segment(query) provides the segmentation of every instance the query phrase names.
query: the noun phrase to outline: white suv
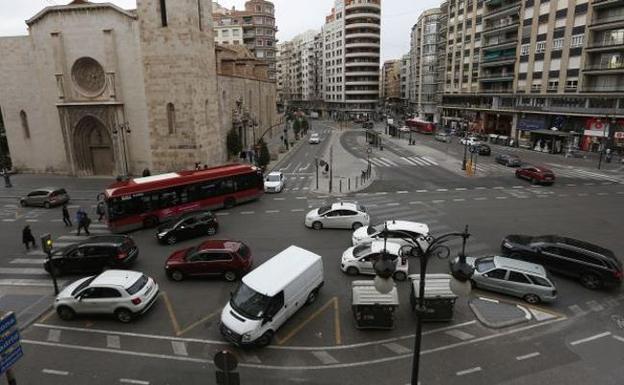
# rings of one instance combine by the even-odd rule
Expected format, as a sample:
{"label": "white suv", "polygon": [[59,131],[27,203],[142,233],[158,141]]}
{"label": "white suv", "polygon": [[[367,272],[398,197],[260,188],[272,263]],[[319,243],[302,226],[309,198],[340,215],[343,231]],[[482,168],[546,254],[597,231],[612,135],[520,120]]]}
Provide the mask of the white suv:
{"label": "white suv", "polygon": [[409,269],[407,258],[401,257],[400,249],[402,245],[391,242],[385,242],[382,240],[376,240],[369,244],[363,244],[348,248],[343,254],[341,260],[341,270],[350,275],[364,274],[369,275],[376,275],[373,265],[384,250],[395,259],[396,269],[394,273],[393,278],[398,281],[405,281],[408,275]]}
{"label": "white suv", "polygon": [[127,270],[108,270],[97,276],[86,277],[74,282],[61,291],[56,298],[54,307],[61,320],[71,320],[79,313],[98,314],[114,314],[119,321],[126,323],[131,321],[134,317],[147,311],[158,297],[159,287],[153,279],[139,272]]}
{"label": "white suv", "polygon": [[279,193],[284,189],[286,182],[286,178],[282,172],[275,171],[269,173],[265,178],[264,185],[264,189],[266,193],[272,192]]}
{"label": "white suv", "polygon": [[427,235],[429,232],[429,228],[426,224],[408,221],[398,220],[389,220],[380,224],[372,226],[365,226],[355,230],[352,236],[352,242],[353,246],[364,243],[369,243],[377,239],[384,239],[385,234],[388,240],[397,243],[402,244],[413,243],[408,240],[410,237],[415,238],[422,235]]}

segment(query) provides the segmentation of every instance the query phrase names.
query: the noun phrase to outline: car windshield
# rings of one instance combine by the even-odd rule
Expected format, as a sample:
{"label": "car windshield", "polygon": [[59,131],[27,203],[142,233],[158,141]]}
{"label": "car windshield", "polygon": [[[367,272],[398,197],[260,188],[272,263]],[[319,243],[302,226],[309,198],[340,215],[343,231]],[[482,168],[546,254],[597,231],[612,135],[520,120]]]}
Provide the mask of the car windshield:
{"label": "car windshield", "polygon": [[476,270],[481,273],[494,269],[495,267],[494,261],[492,257],[485,257],[487,258],[482,258],[476,261],[475,266]]}
{"label": "car windshield", "polygon": [[137,281],[128,288],[125,290],[127,291],[129,295],[133,295],[140,291],[147,283],[148,282],[148,278],[146,275],[142,275]]}
{"label": "car windshield", "polygon": [[370,253],[371,249],[371,246],[366,244],[362,244],[364,245],[359,245],[353,248],[353,255],[356,257],[361,257]]}
{"label": "car windshield", "polygon": [[280,180],[280,176],[278,175],[268,175],[266,179],[267,181],[272,182],[279,182]]}
{"label": "car windshield", "polygon": [[320,208],[319,207],[318,211],[317,211],[319,215],[322,215],[326,213],[331,210],[331,206],[324,206]]}
{"label": "car windshield", "polygon": [[230,304],[239,313],[251,319],[261,319],[270,301],[270,298],[255,291],[243,283],[242,283],[232,297]]}
{"label": "car windshield", "polygon": [[89,286],[92,281],[97,277],[95,276],[91,276],[93,277],[88,278],[74,289],[71,294],[73,296],[88,286]]}
{"label": "car windshield", "polygon": [[383,230],[384,226],[384,224],[377,224],[379,225],[369,226],[367,229],[367,233],[368,235],[372,235],[378,233]]}

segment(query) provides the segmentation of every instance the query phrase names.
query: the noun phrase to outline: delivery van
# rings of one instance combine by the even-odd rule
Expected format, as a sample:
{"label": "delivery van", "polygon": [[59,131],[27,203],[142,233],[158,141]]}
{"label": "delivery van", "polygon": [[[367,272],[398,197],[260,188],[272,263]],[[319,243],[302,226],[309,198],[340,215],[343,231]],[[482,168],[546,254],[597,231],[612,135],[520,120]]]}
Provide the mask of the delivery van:
{"label": "delivery van", "polygon": [[223,309],[221,314],[220,331],[225,339],[239,346],[246,345],[266,346],[270,344],[273,336],[280,326],[305,304],[309,304],[315,301],[324,282],[322,257],[316,254],[296,246],[290,246],[261,265],[243,277],[237,290],[233,293],[229,302]]}

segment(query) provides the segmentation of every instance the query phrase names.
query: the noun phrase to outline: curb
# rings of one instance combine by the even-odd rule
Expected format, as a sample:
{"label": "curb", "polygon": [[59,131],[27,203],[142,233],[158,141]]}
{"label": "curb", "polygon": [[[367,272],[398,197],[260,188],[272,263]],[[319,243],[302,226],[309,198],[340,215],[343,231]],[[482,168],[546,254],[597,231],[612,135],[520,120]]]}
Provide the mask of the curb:
{"label": "curb", "polygon": [[[520,305],[511,302],[496,300],[495,299],[496,303],[503,304],[514,307],[516,307],[525,314],[525,316],[514,319],[498,322],[492,322],[487,319],[481,312],[474,303],[475,299],[469,299],[469,306],[471,310],[472,310],[476,317],[481,323],[490,328],[497,329],[508,327],[527,322],[531,320],[530,312],[525,308]],[[476,300],[480,300],[478,297]]]}

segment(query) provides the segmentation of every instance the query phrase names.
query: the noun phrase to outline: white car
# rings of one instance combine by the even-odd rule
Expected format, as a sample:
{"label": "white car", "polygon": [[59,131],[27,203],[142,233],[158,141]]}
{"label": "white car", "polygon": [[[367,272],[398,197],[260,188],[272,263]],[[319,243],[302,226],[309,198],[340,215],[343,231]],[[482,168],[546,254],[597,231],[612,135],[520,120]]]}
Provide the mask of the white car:
{"label": "white car", "polygon": [[265,178],[264,185],[264,189],[266,193],[272,192],[279,193],[284,189],[286,182],[286,178],[282,172],[270,172]]}
{"label": "white car", "polygon": [[159,286],[149,277],[140,272],[125,270],[107,270],[99,275],[87,277],[74,282],[61,291],[57,296],[54,303],[54,307],[61,320],[71,320],[78,314],[112,314],[121,322],[126,323],[131,321],[134,317],[147,311],[156,300],[159,294]]}
{"label": "white car", "polygon": [[475,146],[480,144],[480,142],[478,138],[474,137],[465,137],[460,140],[460,143],[463,145]]}
{"label": "white car", "polygon": [[403,126],[398,128],[398,130],[401,132],[408,132],[410,131],[410,127],[406,126]]}
{"label": "white car", "polygon": [[368,226],[370,219],[365,207],[357,203],[351,202],[340,202],[309,211],[305,218],[305,226],[319,230],[323,228],[334,228],[357,229],[363,226]]}
{"label": "white car", "polygon": [[[349,248],[343,253],[341,261],[341,270],[350,275],[356,275],[360,274],[371,275],[376,275],[373,265],[374,263],[384,250],[384,240],[376,240],[371,243],[354,246]],[[395,258],[396,270],[393,275],[393,278],[398,281],[402,281],[406,280],[409,272],[408,260],[400,255],[400,249],[402,245],[394,242],[385,242],[385,248],[386,252]]]}
{"label": "white car", "polygon": [[309,142],[311,144],[319,144],[320,142],[320,135],[317,133],[313,133],[310,135]]}
{"label": "white car", "polygon": [[412,237],[417,237],[421,235],[427,235],[429,232],[429,228],[426,224],[415,222],[399,220],[389,220],[377,225],[371,226],[366,226],[355,230],[352,236],[352,244],[355,246],[359,244],[369,243],[377,239],[384,239],[384,235],[387,234],[387,240],[404,245],[404,244],[411,243],[408,239],[408,235]]}

